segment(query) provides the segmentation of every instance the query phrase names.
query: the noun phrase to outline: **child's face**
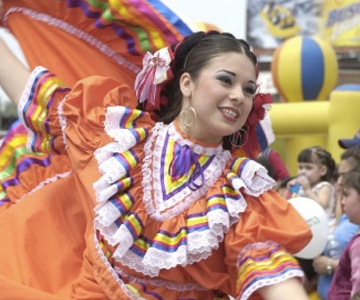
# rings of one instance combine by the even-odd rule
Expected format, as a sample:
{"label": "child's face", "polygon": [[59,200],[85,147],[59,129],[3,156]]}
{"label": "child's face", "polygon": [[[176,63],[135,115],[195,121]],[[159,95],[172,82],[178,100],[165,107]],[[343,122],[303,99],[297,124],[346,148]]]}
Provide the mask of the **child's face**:
{"label": "child's face", "polygon": [[320,182],[321,181],[321,177],[326,174],[326,167],[316,163],[304,162],[299,162],[298,165],[298,175],[305,175],[306,177],[309,181],[312,186]]}
{"label": "child's face", "polygon": [[356,190],[352,188],[348,187],[344,187],[342,193],[342,203],[344,207],[344,212],[348,215],[350,222],[354,223],[355,224],[360,224],[360,196]]}

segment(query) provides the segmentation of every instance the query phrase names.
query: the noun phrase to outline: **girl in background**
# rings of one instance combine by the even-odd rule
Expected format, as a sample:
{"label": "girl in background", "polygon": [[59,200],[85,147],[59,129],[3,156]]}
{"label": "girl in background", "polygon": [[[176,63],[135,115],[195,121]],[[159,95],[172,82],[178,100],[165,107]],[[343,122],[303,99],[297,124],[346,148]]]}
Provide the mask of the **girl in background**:
{"label": "girl in background", "polygon": [[[349,242],[342,253],[327,295],[327,300],[347,300],[356,295],[356,293],[360,291],[360,235],[356,234]],[[342,202],[344,206],[344,212],[348,215],[349,219],[352,223],[360,225],[360,170],[353,170],[344,174],[342,178],[342,183],[341,187],[342,191]]]}
{"label": "girl in background", "polygon": [[306,197],[314,200],[322,206],[326,212],[329,220],[329,232],[333,231],[335,224],[335,210],[336,204],[334,187],[332,183],[336,169],[336,165],[334,160],[329,152],[322,148],[317,146],[306,148],[299,153],[297,161],[298,161],[298,176],[288,183],[288,189],[292,189],[297,184],[299,188],[297,192],[291,194],[291,197]]}
{"label": "girl in background", "polygon": [[[331,182],[334,176],[336,168],[335,162],[329,152],[322,148],[317,146],[306,148],[298,154],[298,176],[288,182],[288,189],[287,198],[300,197],[306,197],[312,199],[321,205],[326,212],[329,220],[329,233],[332,232],[335,227],[336,218],[335,217],[335,188]],[[315,299],[318,297],[316,290],[317,290],[317,274],[314,269],[312,259],[304,259],[298,258],[299,262],[306,275],[305,288],[309,294],[314,295]],[[293,192],[288,191],[293,190]]]}
{"label": "girl in background", "polygon": [[313,261],[313,266],[318,276],[317,291],[322,300],[325,300],[334,274],[339,262],[339,258],[342,252],[350,240],[359,230],[359,225],[351,223],[347,214],[343,212],[341,201],[342,196],[341,189],[341,183],[343,175],[351,170],[360,169],[360,145],[348,149],[341,155],[337,170],[338,176],[338,180],[336,184],[337,188],[336,196],[337,200],[336,206],[341,213],[337,220],[334,232],[332,233],[333,238],[328,240],[329,242],[325,249],[323,254],[317,257]]}

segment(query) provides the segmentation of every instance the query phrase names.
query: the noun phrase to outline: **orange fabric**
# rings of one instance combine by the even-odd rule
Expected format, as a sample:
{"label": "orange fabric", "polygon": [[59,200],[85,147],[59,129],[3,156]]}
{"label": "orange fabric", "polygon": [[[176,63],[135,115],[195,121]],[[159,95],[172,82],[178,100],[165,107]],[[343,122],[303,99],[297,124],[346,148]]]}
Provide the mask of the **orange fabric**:
{"label": "orange fabric", "polygon": [[[98,75],[107,76],[118,79],[132,87],[137,73],[128,69],[121,65],[116,64],[113,59],[106,56],[97,49],[89,46],[90,45],[80,39],[52,26],[34,20],[25,16],[19,16],[10,14],[8,22],[8,26],[16,37],[20,44],[31,69],[39,65],[41,65],[52,70],[62,78],[70,87],[78,80],[93,75]],[[124,51],[122,43],[118,43],[114,40],[109,42],[117,50],[139,68],[142,63],[142,57],[138,56],[131,56]],[[80,18],[80,15],[75,15],[71,18]],[[44,44],[44,50],[38,46]],[[101,34],[106,35],[106,31]]]}
{"label": "orange fabric", "polygon": [[[66,150],[69,156],[74,173],[42,188],[26,197],[20,202],[6,210],[0,218],[0,231],[3,241],[0,250],[0,278],[5,276],[6,281],[0,281],[0,299],[11,299],[16,288],[16,299],[115,299],[128,299],[124,288],[112,271],[112,267],[118,267],[127,275],[120,278],[125,284],[129,284],[151,300],[157,298],[148,293],[157,293],[165,299],[177,299],[190,296],[195,299],[213,299],[213,290],[220,290],[224,293],[235,295],[236,269],[239,253],[247,245],[257,242],[265,242],[270,239],[280,242],[291,252],[297,252],[307,243],[310,237],[309,229],[305,222],[285,199],[270,191],[259,197],[245,196],[248,206],[237,224],[232,226],[217,250],[213,250],[212,255],[208,258],[184,267],[180,266],[166,270],[161,270],[157,278],[161,284],[151,284],[152,279],[126,267],[110,258],[108,262],[104,260],[104,252],[114,250],[106,243],[101,250],[93,230],[94,208],[97,204],[94,191],[93,184],[100,176],[97,162],[93,155],[94,151],[114,140],[104,132],[105,108],[116,105],[131,107],[133,95],[129,88],[115,80],[92,77],[78,83],[63,105],[63,112],[66,117]],[[183,226],[186,215],[202,213],[206,204],[206,198],[202,197],[176,217],[160,222],[153,220],[148,216],[142,200],[141,163],[129,173],[134,176],[134,183],[131,187],[132,194],[137,196],[131,211],[138,213],[139,218],[147,222],[143,234],[150,237],[154,235],[159,228],[176,231],[178,227]],[[162,282],[170,282],[181,284],[193,284],[209,291],[177,292],[167,288]],[[55,121],[58,117],[57,103],[63,100],[63,94],[56,94],[55,102],[49,111],[49,118]],[[151,129],[153,122],[146,113],[135,125]],[[210,188],[209,193],[218,193],[226,182],[225,178],[221,178]],[[143,142],[133,148],[142,162],[143,152]],[[60,124],[52,121],[51,132],[59,132]],[[32,178],[31,173],[27,173],[30,180],[37,180],[41,182],[44,178]],[[257,255],[260,250],[250,250],[249,254]],[[145,280],[146,290],[137,280]],[[259,299],[255,292],[249,299]],[[132,276],[139,278],[133,281]]]}
{"label": "orange fabric", "polygon": [[82,263],[82,254],[85,244],[83,233],[86,223],[83,209],[80,202],[75,200],[73,196],[76,189],[72,175],[48,185],[28,196],[25,200],[20,202],[3,212],[0,219],[0,231],[3,242],[0,248],[0,255],[1,277],[6,279],[0,281],[1,299],[49,299],[62,299],[70,293],[73,281],[78,277]]}

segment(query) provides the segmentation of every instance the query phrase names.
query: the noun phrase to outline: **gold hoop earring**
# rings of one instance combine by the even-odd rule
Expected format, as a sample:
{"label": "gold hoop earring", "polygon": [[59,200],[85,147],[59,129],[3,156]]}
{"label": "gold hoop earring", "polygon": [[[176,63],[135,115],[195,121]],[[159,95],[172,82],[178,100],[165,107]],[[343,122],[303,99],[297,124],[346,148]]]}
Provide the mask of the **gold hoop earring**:
{"label": "gold hoop earring", "polygon": [[190,129],[193,125],[195,123],[196,117],[197,116],[196,113],[195,109],[191,106],[188,99],[186,99],[186,105],[184,109],[180,112],[179,117],[180,122],[184,127],[186,129]]}
{"label": "gold hoop earring", "polygon": [[245,145],[248,140],[248,134],[246,130],[242,129],[240,129],[240,130],[236,132],[229,136],[229,141],[232,146],[236,148],[239,148]]}

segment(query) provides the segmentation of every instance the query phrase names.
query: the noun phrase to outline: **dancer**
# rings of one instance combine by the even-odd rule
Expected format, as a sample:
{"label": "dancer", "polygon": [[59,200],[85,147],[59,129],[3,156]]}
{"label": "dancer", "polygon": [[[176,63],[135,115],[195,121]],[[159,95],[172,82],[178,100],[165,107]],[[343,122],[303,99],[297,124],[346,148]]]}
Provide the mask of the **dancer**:
{"label": "dancer", "polygon": [[[29,132],[29,145],[32,150],[64,155],[69,159],[70,168],[50,182],[41,176],[36,178],[30,169],[23,173],[22,185],[27,179],[40,181],[37,188],[23,196],[20,202],[3,212],[0,218],[0,230],[5,240],[0,250],[0,299],[156,299],[228,299],[228,295],[240,299],[287,299],[290,292],[297,299],[307,299],[300,280],[303,274],[292,253],[298,252],[309,242],[311,235],[307,224],[287,201],[271,190],[275,182],[267,176],[264,168],[249,158],[232,156],[233,147],[242,147],[254,158],[260,150],[255,129],[266,114],[263,104],[269,103],[267,95],[257,94],[257,62],[247,43],[228,34],[198,32],[187,37],[183,41],[144,57],[144,65],[135,82],[135,95],[130,87],[114,79],[94,76],[80,81],[71,89],[47,69],[39,67],[30,72],[17,62],[3,43],[0,51],[6,62],[0,66],[0,83],[13,100],[19,99],[19,113]],[[140,101],[135,108],[134,96]]]}

